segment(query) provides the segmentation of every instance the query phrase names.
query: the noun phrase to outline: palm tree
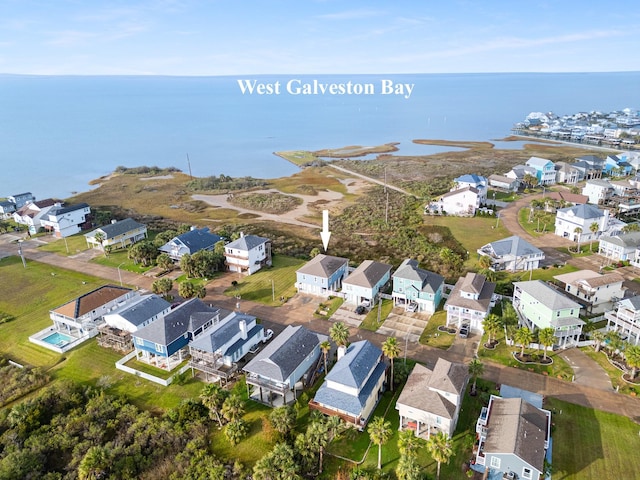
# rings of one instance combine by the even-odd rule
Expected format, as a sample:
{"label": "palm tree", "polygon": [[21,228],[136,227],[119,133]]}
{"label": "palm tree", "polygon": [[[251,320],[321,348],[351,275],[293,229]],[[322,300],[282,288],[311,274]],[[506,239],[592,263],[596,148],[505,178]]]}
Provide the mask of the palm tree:
{"label": "palm tree", "polygon": [[107,256],[106,252],[104,248],[104,242],[106,239],[106,235],[103,233],[99,231],[95,233],[94,238],[100,245],[100,246],[103,250],[105,252],[105,256]]}
{"label": "palm tree", "polygon": [[601,330],[595,330],[590,333],[590,336],[596,344],[594,346],[595,352],[599,352],[606,337],[605,333]]}
{"label": "palm tree", "polygon": [[211,383],[213,384],[207,384],[203,389],[200,395],[203,405],[209,409],[209,415],[211,419],[216,419],[220,427],[222,427],[221,409],[225,401],[229,394],[228,390],[223,389],[220,385]]}
{"label": "palm tree", "polygon": [[328,426],[321,418],[314,421],[307,426],[306,437],[309,447],[318,452],[318,473],[321,474],[323,469],[323,456],[324,450],[330,442],[330,438]]}
{"label": "palm tree", "polygon": [[110,451],[106,447],[100,446],[94,446],[89,448],[85,455],[82,459],[78,467],[78,478],[81,480],[96,480],[108,477],[109,469],[112,463]]}
{"label": "palm tree", "polygon": [[538,334],[539,343],[545,347],[543,355],[545,362],[547,358],[547,348],[553,345],[556,341],[555,332],[554,328],[550,327],[547,327],[540,330]]}
{"label": "palm tree", "polygon": [[484,269],[488,269],[490,268],[492,264],[492,260],[490,256],[488,255],[481,255],[479,259],[478,260],[478,264],[480,268]]}
{"label": "palm tree", "polygon": [[533,335],[531,331],[530,331],[528,327],[522,327],[515,331],[514,339],[516,343],[521,345],[521,350],[520,357],[523,357],[525,347],[529,345],[533,339]]}
{"label": "palm tree", "polygon": [[574,230],[574,234],[578,235],[577,236],[577,253],[580,253],[580,245],[581,235],[583,231],[581,227],[576,227]]}
{"label": "palm tree", "polygon": [[378,469],[381,470],[381,451],[382,445],[388,441],[392,434],[390,422],[385,420],[384,417],[377,416],[369,423],[368,430],[371,441],[378,446]]}
{"label": "palm tree", "polygon": [[398,464],[396,468],[396,473],[398,480],[419,480],[423,478],[422,470],[420,466],[417,462],[415,457],[401,455]]}
{"label": "palm tree", "polygon": [[593,235],[592,235],[590,239],[590,243],[589,247],[590,249],[590,253],[592,250],[592,245],[593,237],[596,236],[596,235],[599,230],[599,226],[598,222],[592,222],[590,225],[589,229]]}
{"label": "palm tree", "polygon": [[295,427],[297,420],[297,414],[295,410],[292,406],[284,405],[273,409],[269,415],[269,420],[272,426],[280,435],[283,439],[287,439]]}
{"label": "palm tree", "polygon": [[421,438],[417,437],[414,431],[409,429],[405,429],[400,431],[398,435],[398,448],[401,456],[412,457],[417,457],[417,451],[422,445],[424,441]]}
{"label": "palm tree", "polygon": [[323,351],[324,366],[325,376],[328,372],[327,361],[327,358],[331,348],[331,343],[327,340],[323,341],[320,345],[320,349]]}
{"label": "palm tree", "polygon": [[427,449],[432,457],[437,463],[437,479],[440,479],[440,473],[441,463],[448,463],[449,460],[453,453],[452,443],[450,437],[444,432],[440,431],[431,436],[427,442]]}
{"label": "palm tree", "polygon": [[231,422],[235,421],[241,418],[245,411],[243,399],[237,394],[233,393],[225,399],[221,409],[221,412],[225,419]]}
{"label": "palm tree", "polygon": [[382,351],[385,356],[391,361],[391,389],[393,392],[394,382],[394,358],[398,357],[400,353],[400,348],[395,337],[390,337],[382,344]]}
{"label": "palm tree", "polygon": [[339,320],[333,324],[329,331],[330,336],[333,341],[339,346],[344,346],[348,343],[349,331],[345,324]]}
{"label": "palm tree", "polygon": [[634,380],[637,373],[637,369],[640,368],[640,345],[629,345],[625,350],[625,357],[627,366],[631,368],[631,380]]}
{"label": "palm tree", "polygon": [[612,330],[607,332],[605,336],[606,342],[606,348],[610,351],[610,355],[612,358],[617,350],[620,350],[623,344],[623,341],[620,335],[617,331]]}
{"label": "palm tree", "polygon": [[473,382],[471,392],[472,396],[476,394],[476,387],[477,377],[484,373],[484,364],[477,358],[473,358],[469,364],[468,369],[469,374],[473,377]]}
{"label": "palm tree", "polygon": [[488,336],[489,343],[495,341],[497,333],[502,327],[502,320],[498,315],[494,314],[489,314],[483,321],[483,329],[487,332]]}
{"label": "palm tree", "polygon": [[268,453],[254,464],[253,475],[253,480],[297,480],[302,478],[299,473],[300,468],[295,459],[295,453],[293,448],[285,443],[279,443]]}

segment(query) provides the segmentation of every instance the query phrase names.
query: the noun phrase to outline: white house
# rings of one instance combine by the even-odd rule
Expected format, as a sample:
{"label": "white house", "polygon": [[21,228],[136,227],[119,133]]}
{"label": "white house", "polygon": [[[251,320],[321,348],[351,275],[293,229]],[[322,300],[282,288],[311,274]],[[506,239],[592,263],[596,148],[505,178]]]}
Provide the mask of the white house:
{"label": "white house", "polygon": [[318,254],[303,266],[296,271],[296,287],[298,292],[303,293],[326,296],[332,292],[338,292],[342,287],[342,283],[348,274],[348,259],[340,257],[330,256],[322,254]]}
{"label": "white house", "polygon": [[252,274],[259,270],[263,267],[272,265],[271,247],[271,243],[269,239],[255,235],[244,235],[242,232],[240,238],[225,245],[225,255],[227,267],[229,271],[247,274]]}
{"label": "white house", "polygon": [[411,429],[415,431],[416,436],[429,438],[431,434],[441,431],[452,437],[455,430],[465,390],[469,377],[468,366],[458,363],[454,363],[439,357],[433,369],[428,368],[420,364],[416,364],[408,378],[395,406],[399,413],[400,419],[399,430]]}
{"label": "white house", "polygon": [[536,172],[536,176],[539,185],[551,185],[556,183],[556,175],[555,166],[553,162],[547,159],[540,158],[535,156],[526,161],[527,166],[535,168]]}
{"label": "white house", "polygon": [[487,196],[488,179],[483,176],[475,174],[466,174],[453,179],[454,187],[450,190],[453,191],[470,187],[477,189],[480,197],[480,202],[481,204],[486,202]]}
{"label": "white house", "polygon": [[88,228],[90,225],[88,218],[91,212],[89,205],[85,203],[63,207],[61,203],[56,203],[46,214],[41,217],[41,225],[46,230],[52,232],[56,237],[63,238],[79,233],[84,228]]}
{"label": "white house", "polygon": [[[551,426],[551,412],[536,407],[521,398],[504,398],[492,395],[488,407],[483,407],[476,425],[478,444],[474,446],[475,464],[483,466],[491,472],[502,473],[500,478],[510,479],[543,480],[544,463],[546,451],[550,446]],[[490,478],[497,478],[494,473]]]}
{"label": "white house", "polygon": [[[124,248],[137,242],[147,237],[147,227],[131,218],[127,218],[119,221],[114,220],[110,224],[99,227],[89,233],[85,234],[85,238],[88,246],[103,249],[106,247],[117,248]],[[95,238],[98,233],[102,236],[101,242]]]}
{"label": "white house", "polygon": [[638,260],[636,256],[638,247],[640,247],[640,232],[631,232],[610,236],[601,236],[599,242],[599,248],[598,253],[614,261],[629,261],[634,262]]}
{"label": "white house", "polygon": [[589,198],[589,203],[596,205],[601,204],[613,195],[614,191],[613,185],[608,180],[600,179],[592,179],[587,181],[581,193]]}
{"label": "white house", "polygon": [[509,172],[505,173],[506,177],[518,180],[519,184],[522,184],[526,175],[530,175],[537,178],[537,170],[532,166],[524,165],[520,164],[513,167]]}
{"label": "white house", "polygon": [[380,290],[390,279],[390,274],[392,266],[387,264],[368,260],[364,260],[343,282],[343,292],[345,295],[345,301],[356,305],[365,302],[372,304],[376,301]]}
{"label": "white house", "polygon": [[156,294],[151,294],[132,298],[131,301],[122,307],[111,311],[103,315],[104,322],[110,327],[129,332],[134,332],[155,320],[168,314],[171,309],[171,304]]}
{"label": "white house", "polygon": [[477,273],[470,272],[457,281],[446,302],[444,308],[447,313],[447,318],[446,322],[447,326],[454,325],[459,328],[464,324],[469,325],[470,330],[481,333],[483,332],[483,327],[482,323],[490,311],[496,284],[492,282],[488,282],[485,276]]}
{"label": "white house", "polygon": [[613,304],[623,298],[626,287],[623,286],[624,278],[619,274],[615,272],[601,274],[591,270],[579,270],[579,271],[558,275],[553,277],[570,297],[575,300],[584,307],[585,313],[589,314],[596,313],[600,313],[611,308]]}
{"label": "white house", "polygon": [[635,345],[640,344],[640,296],[623,299],[617,305],[616,310],[604,313],[607,320],[607,330],[614,330],[618,332],[622,335],[626,335],[630,338],[628,340]]}
{"label": "white house", "polygon": [[488,180],[489,186],[503,191],[510,192],[517,192],[519,188],[519,181],[516,179],[501,175],[494,174],[490,176],[489,175]]}
{"label": "white house", "polygon": [[479,190],[473,187],[466,187],[461,189],[451,191],[443,195],[440,199],[440,211],[449,215],[460,216],[474,216],[476,211],[481,205],[482,196]]}
{"label": "white house", "polygon": [[28,230],[31,234],[36,234],[41,227],[41,220],[51,208],[55,205],[55,201],[52,199],[47,199],[25,204],[13,213],[13,220],[17,223],[27,226]]}
{"label": "white house", "polygon": [[309,403],[309,408],[330,415],[336,416],[360,429],[364,428],[382,394],[385,382],[387,365],[383,358],[381,349],[367,340],[352,343],[347,347],[339,347],[337,362],[327,374],[323,383]]}
{"label": "white house", "polygon": [[582,180],[581,171],[569,163],[560,161],[555,163],[556,177],[556,183],[561,183],[573,185]]}
{"label": "white house", "polygon": [[495,271],[509,271],[514,272],[531,270],[539,268],[541,262],[545,257],[544,252],[518,236],[512,236],[507,238],[486,244],[476,251],[479,255],[488,256],[491,260],[491,269]]}
{"label": "white house", "polygon": [[[590,204],[583,204],[557,210],[555,225],[555,235],[581,242],[595,240],[604,232],[608,230],[610,217],[608,210],[602,210],[595,206]],[[595,233],[590,229],[593,223],[597,224],[597,230]],[[579,229],[582,231],[575,231]]]}

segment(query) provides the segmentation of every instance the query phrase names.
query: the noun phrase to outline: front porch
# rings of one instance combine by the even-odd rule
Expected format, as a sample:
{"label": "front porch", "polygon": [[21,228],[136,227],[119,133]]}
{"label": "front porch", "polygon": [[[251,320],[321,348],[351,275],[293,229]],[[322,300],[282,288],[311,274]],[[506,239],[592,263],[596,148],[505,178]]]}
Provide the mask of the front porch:
{"label": "front porch", "polygon": [[[260,403],[274,407],[285,405],[295,402],[297,398],[296,388],[291,389],[288,384],[271,381],[267,379],[259,377],[253,374],[247,373],[246,378],[247,390],[249,398]],[[302,386],[300,383],[300,390],[302,390]]]}
{"label": "front porch", "polygon": [[181,349],[169,356],[158,355],[148,351],[136,349],[135,354],[137,360],[147,364],[167,371],[171,371],[184,361],[188,354],[185,349]]}
{"label": "front porch", "polygon": [[440,428],[436,425],[431,425],[430,423],[419,420],[414,419],[400,415],[399,430],[413,430],[416,437],[426,440],[430,438],[431,434],[434,434],[440,431],[449,434],[448,430]]}
{"label": "front porch", "polygon": [[190,348],[190,352],[191,358],[188,365],[192,370],[197,370],[203,373],[207,382],[219,382],[225,385],[235,377],[238,369],[237,364],[233,363],[230,366],[225,364],[221,355],[193,348]]}

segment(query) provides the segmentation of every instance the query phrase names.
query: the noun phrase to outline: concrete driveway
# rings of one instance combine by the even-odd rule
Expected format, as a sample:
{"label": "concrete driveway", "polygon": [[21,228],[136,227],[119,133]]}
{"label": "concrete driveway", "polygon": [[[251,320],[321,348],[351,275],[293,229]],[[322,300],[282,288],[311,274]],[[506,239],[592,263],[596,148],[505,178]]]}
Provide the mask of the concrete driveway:
{"label": "concrete driveway", "polygon": [[574,369],[574,383],[606,391],[612,391],[613,388],[609,377],[599,364],[583,352],[577,348],[570,348],[559,355]]}

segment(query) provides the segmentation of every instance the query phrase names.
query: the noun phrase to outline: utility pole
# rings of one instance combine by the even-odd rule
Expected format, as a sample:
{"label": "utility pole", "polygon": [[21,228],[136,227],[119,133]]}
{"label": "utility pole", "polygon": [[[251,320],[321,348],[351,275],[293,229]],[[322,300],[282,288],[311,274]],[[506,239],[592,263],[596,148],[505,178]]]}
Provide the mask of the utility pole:
{"label": "utility pole", "polygon": [[190,161],[188,153],[186,154],[187,158],[188,166],[190,178],[193,180],[193,178],[191,168]]}
{"label": "utility pole", "polygon": [[275,291],[274,280],[272,277],[271,281],[272,291],[272,301],[275,302]]}

